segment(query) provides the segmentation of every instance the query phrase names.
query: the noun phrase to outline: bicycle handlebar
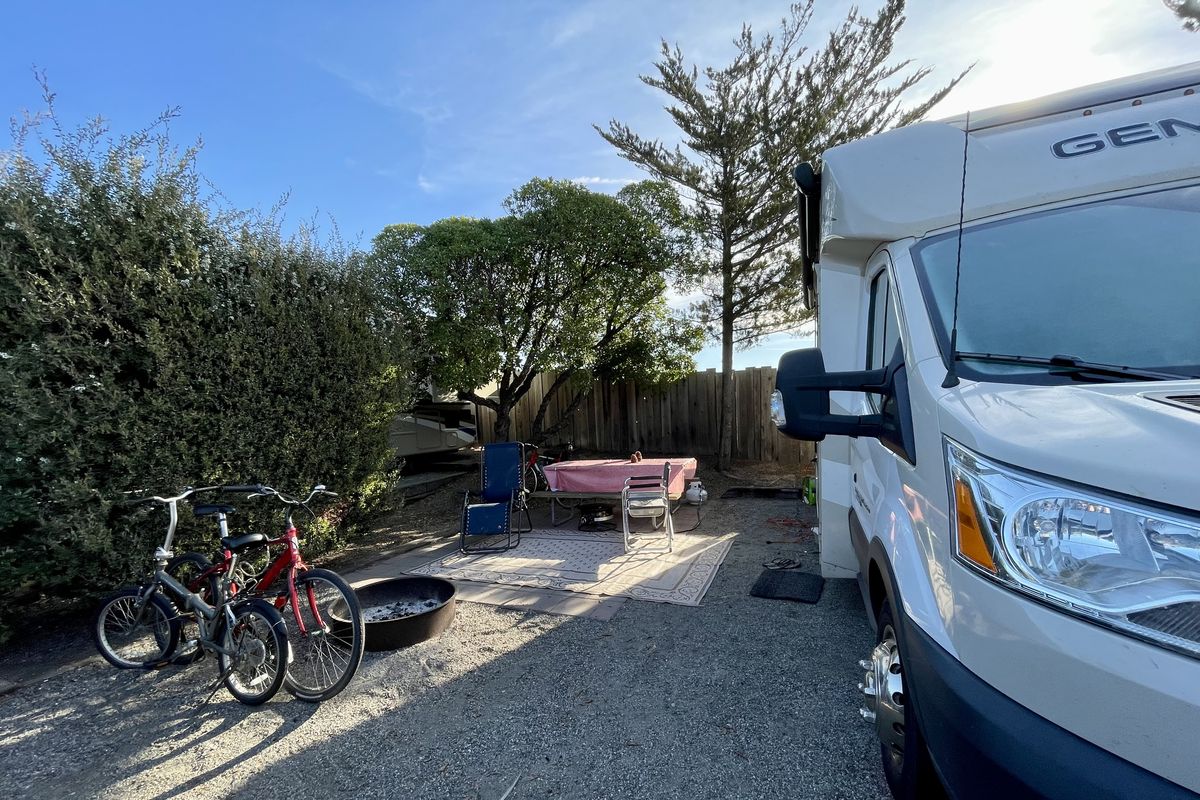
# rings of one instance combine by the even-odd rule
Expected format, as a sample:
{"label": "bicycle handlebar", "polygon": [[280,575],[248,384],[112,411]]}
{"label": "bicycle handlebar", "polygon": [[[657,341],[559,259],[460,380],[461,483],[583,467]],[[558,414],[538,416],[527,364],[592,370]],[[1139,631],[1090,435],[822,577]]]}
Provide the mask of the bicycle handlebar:
{"label": "bicycle handlebar", "polygon": [[176,503],[198,493],[217,490],[223,488],[219,486],[196,487],[185,487],[181,494],[173,497],[151,496],[132,499],[127,502],[132,505],[139,505],[149,503],[156,503],[164,505],[168,505]]}
{"label": "bicycle handlebar", "polygon": [[301,500],[290,497],[271,487],[260,484],[252,487],[226,487],[233,491],[252,491],[251,496],[274,496],[287,505],[293,505],[306,506],[318,494],[338,497],[337,493],[327,490],[324,485],[316,485],[305,499]]}
{"label": "bicycle handlebar", "polygon": [[326,490],[325,485],[318,485],[313,488],[308,496],[302,501],[287,496],[273,488],[262,484],[228,484],[194,488],[187,487],[178,495],[173,497],[153,496],[131,499],[127,502],[131,505],[137,505],[149,503],[168,505],[178,502],[198,493],[212,491],[217,491],[231,493],[247,493],[251,495],[278,497],[282,502],[292,505],[305,505],[319,494],[337,497],[337,493]]}

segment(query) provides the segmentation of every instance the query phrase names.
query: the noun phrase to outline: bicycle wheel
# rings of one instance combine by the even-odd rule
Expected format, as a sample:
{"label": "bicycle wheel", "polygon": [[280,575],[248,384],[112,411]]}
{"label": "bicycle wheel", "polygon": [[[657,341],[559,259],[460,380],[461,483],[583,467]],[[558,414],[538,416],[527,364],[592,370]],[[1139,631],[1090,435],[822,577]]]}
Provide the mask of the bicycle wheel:
{"label": "bicycle wheel", "polygon": [[548,485],[543,471],[541,467],[533,464],[528,464],[525,469],[524,484],[526,490],[531,491],[548,491]]}
{"label": "bicycle wheel", "polygon": [[[319,702],[330,699],[342,691],[353,677],[362,659],[365,643],[365,628],[360,605],[354,591],[340,576],[329,570],[317,568],[298,574],[295,581],[299,610],[291,608],[291,598],[285,614],[293,657],[288,667],[285,686],[298,699],[309,702]],[[305,630],[301,634],[300,622]]]}
{"label": "bicycle wheel", "polygon": [[180,624],[173,605],[156,590],[143,600],[143,588],[129,587],[115,593],[103,601],[96,615],[92,629],[93,638],[100,654],[113,666],[124,669],[151,668],[164,665],[173,654],[179,640]]}
{"label": "bicycle wheel", "polygon": [[235,698],[246,705],[259,705],[266,702],[277,693],[283,682],[289,657],[289,649],[285,624],[278,611],[267,601],[257,598],[239,601],[233,606],[234,622],[228,638],[224,637],[224,625],[218,633],[222,644],[232,650],[232,654],[218,653],[218,665],[226,687]]}

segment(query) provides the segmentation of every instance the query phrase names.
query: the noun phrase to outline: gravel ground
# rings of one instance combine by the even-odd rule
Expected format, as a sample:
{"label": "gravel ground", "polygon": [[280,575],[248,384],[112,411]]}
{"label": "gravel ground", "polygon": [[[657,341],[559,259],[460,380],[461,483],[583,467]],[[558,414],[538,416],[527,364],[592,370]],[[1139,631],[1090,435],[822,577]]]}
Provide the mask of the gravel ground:
{"label": "gravel ground", "polygon": [[[737,539],[700,608],[630,601],[608,622],[460,604],[458,617],[443,638],[394,653],[366,654],[359,675],[343,695],[318,707],[295,701],[283,692],[261,709],[247,709],[221,690],[206,704],[206,685],[216,674],[211,661],[152,673],[117,671],[95,658],[0,699],[0,768],[6,797],[295,797],[478,798],[886,798],[873,732],[857,717],[857,660],[868,652],[872,638],[853,582],[830,581],[818,605],[756,599],[746,593],[764,563],[775,557],[800,558],[814,570],[817,559],[769,518],[800,518],[812,524],[812,511],[791,501],[716,500],[724,482],[702,475],[713,494],[701,532],[737,532]],[[685,510],[678,524],[691,525]]]}

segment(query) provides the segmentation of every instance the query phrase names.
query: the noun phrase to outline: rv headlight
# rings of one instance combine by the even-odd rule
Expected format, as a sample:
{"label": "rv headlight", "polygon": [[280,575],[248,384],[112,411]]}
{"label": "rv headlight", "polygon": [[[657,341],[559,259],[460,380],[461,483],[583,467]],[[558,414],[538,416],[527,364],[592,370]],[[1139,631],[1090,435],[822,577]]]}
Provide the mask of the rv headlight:
{"label": "rv headlight", "polygon": [[1200,520],[1103,496],[1101,492],[1067,486],[993,462],[947,440],[946,445],[955,550],[959,560],[999,583],[1100,623],[1200,658]]}
{"label": "rv headlight", "polygon": [[781,429],[786,428],[786,416],[782,394],[779,389],[775,389],[772,393],[770,399],[770,415],[771,419],[776,426]]}

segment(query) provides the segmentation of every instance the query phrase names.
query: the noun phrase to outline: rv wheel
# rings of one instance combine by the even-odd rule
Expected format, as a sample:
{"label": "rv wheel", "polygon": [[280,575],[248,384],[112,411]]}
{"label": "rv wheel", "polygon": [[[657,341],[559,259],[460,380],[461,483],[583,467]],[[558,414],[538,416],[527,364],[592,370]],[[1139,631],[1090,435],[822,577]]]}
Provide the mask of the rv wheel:
{"label": "rv wheel", "polygon": [[906,712],[909,702],[904,690],[903,667],[900,656],[899,639],[889,599],[885,599],[879,613],[877,645],[868,661],[862,662],[868,673],[863,688],[867,703],[862,712],[863,717],[874,723],[880,739],[881,762],[889,788],[895,800],[924,800],[947,797],[937,777],[915,714]]}

